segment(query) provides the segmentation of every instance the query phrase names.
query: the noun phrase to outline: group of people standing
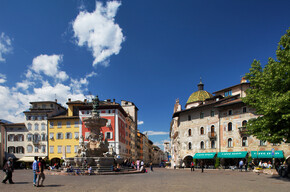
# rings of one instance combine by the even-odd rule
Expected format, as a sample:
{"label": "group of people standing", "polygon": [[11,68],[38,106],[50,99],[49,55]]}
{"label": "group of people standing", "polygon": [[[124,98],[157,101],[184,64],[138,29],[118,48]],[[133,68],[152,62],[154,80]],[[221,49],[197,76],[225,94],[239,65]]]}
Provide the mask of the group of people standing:
{"label": "group of people standing", "polygon": [[45,167],[45,163],[44,159],[40,158],[42,157],[38,158],[36,155],[34,158],[34,161],[32,165],[33,173],[34,177],[33,178],[33,186],[38,187],[45,187],[43,186],[43,182],[45,179],[44,169]]}

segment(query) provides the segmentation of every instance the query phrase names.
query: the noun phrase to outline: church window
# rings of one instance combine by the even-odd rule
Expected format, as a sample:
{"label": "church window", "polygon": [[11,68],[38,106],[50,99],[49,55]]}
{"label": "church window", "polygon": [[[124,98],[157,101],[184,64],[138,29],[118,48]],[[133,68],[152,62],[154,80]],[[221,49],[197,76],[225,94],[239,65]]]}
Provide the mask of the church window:
{"label": "church window", "polygon": [[232,123],[230,121],[228,124],[228,131],[232,131]]}
{"label": "church window", "polygon": [[204,135],[204,128],[202,126],[200,129],[200,135]]}
{"label": "church window", "polygon": [[231,138],[229,138],[228,141],[228,145],[229,149],[231,147],[233,147],[233,143]]}
{"label": "church window", "polygon": [[205,149],[204,144],[204,142],[202,140],[200,144],[200,149]]}

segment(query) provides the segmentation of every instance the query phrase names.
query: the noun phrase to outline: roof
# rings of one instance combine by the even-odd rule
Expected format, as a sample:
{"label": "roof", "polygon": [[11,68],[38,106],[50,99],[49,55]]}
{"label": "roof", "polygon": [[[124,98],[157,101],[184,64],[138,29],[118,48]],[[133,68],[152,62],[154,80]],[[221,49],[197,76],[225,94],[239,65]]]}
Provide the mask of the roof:
{"label": "roof", "polygon": [[23,123],[11,123],[7,124],[4,124],[5,127],[9,126],[7,127],[14,126],[25,126],[25,124]]}
{"label": "roof", "polygon": [[238,86],[242,84],[251,84],[247,82],[243,82],[245,83],[240,83],[236,85],[226,88],[222,89],[218,91],[213,92],[213,94],[216,94],[217,92],[226,91],[226,90],[231,89],[234,87]]}
{"label": "roof", "polygon": [[37,109],[33,110],[33,109],[30,111],[25,111],[22,113],[48,113],[53,111],[53,109]]}
{"label": "roof", "polygon": [[193,92],[188,99],[187,103],[185,104],[187,104],[199,101],[203,101],[209,98],[213,97],[212,94],[204,90],[198,90],[200,91]]}
{"label": "roof", "polygon": [[220,104],[215,106],[216,107],[222,107],[234,104],[239,103],[243,103],[243,102],[240,98],[238,99],[233,100],[223,103]]}
{"label": "roof", "polygon": [[52,120],[63,119],[79,119],[79,116],[72,116],[62,115],[58,115],[60,116],[56,116],[49,118],[48,119],[48,120]]}

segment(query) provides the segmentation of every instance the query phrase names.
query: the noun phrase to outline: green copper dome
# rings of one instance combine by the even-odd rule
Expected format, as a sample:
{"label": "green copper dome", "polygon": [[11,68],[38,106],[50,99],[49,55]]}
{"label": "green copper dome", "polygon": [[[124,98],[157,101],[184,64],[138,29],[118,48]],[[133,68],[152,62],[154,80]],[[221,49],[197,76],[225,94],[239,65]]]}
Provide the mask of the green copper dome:
{"label": "green copper dome", "polygon": [[212,94],[204,90],[202,89],[204,89],[204,85],[201,80],[200,78],[200,83],[198,85],[198,91],[195,92],[191,94],[187,102],[187,104],[198,101],[204,101],[206,99],[213,97]]}
{"label": "green copper dome", "polygon": [[190,103],[198,101],[205,101],[203,100],[213,97],[211,96],[213,95],[208,92],[204,90],[201,90],[197,91],[191,94],[187,102],[187,104]]}

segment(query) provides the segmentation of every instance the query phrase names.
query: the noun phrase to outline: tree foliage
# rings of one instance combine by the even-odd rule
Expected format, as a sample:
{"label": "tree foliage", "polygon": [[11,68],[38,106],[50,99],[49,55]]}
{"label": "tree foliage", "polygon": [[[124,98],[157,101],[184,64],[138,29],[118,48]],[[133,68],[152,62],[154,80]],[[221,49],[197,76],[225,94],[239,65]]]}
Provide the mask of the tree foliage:
{"label": "tree foliage", "polygon": [[261,140],[273,143],[278,143],[282,142],[290,143],[290,27],[286,34],[281,37],[276,53],[276,60],[272,58],[269,58],[268,62],[263,69],[260,62],[255,59],[251,66],[250,72],[246,74],[246,79],[251,83],[251,88],[246,91],[246,97],[242,99],[246,104],[256,109],[256,113],[260,116],[256,119],[250,119],[247,126],[249,133]]}

